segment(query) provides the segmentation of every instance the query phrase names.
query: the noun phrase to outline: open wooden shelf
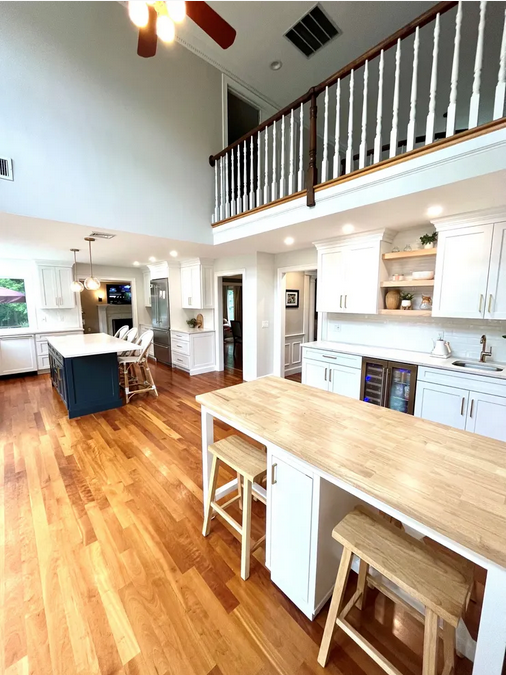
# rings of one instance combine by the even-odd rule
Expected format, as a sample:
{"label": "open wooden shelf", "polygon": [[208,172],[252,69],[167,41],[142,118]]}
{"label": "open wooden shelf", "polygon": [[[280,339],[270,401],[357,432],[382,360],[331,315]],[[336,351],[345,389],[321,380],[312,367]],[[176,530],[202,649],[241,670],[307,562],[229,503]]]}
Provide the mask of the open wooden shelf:
{"label": "open wooden shelf", "polygon": [[430,256],[435,256],[437,252],[437,247],[432,249],[420,249],[409,251],[404,251],[387,253],[383,254],[383,260],[396,260],[403,259],[416,258]]}
{"label": "open wooden shelf", "polygon": [[398,316],[400,315],[405,316],[403,315],[410,316],[432,316],[432,310],[400,310],[402,309],[394,310],[383,309],[379,310],[379,314],[386,315],[394,315]]}
{"label": "open wooden shelf", "polygon": [[418,287],[434,287],[434,279],[430,280],[414,280],[392,281],[390,280],[381,282],[380,285],[383,288],[395,288]]}

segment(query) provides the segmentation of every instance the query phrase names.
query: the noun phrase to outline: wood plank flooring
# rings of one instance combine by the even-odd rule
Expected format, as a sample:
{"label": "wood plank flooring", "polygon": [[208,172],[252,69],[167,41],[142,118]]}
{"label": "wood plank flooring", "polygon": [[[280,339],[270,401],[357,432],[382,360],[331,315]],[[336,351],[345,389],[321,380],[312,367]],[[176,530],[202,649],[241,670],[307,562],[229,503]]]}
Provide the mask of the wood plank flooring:
{"label": "wood plank flooring", "polygon": [[[211,536],[201,537],[202,515],[200,431],[200,412],[194,395],[240,382],[236,375],[215,373],[191,378],[183,373],[161,366],[152,368],[161,397],[145,396],[120,409],[69,421],[64,407],[46,375],[0,380],[0,672],[9,675],[309,675],[326,672],[335,675],[378,675],[383,672],[345,635],[337,636],[325,672],[316,662],[326,611],[313,623],[306,619],[271,582],[262,562],[263,550],[256,551],[247,583],[240,579],[240,544],[220,520],[213,520]],[[416,620],[384,598],[371,592],[366,610],[353,616],[354,624],[406,674],[421,672],[422,629]],[[253,537],[261,536],[265,527],[265,508],[259,503],[254,504]],[[470,674],[470,662],[458,660],[457,675]],[[217,439],[231,432],[223,425],[217,425]]]}

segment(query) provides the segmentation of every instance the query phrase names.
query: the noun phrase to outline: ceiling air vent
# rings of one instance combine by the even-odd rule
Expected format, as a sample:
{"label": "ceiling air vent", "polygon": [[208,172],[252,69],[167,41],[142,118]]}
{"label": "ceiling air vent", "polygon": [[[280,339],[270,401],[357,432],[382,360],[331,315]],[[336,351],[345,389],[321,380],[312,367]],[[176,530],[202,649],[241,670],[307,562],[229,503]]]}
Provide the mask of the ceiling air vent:
{"label": "ceiling air vent", "polygon": [[108,240],[113,238],[117,235],[106,233],[97,232],[93,232],[88,236],[100,239],[104,239]]}
{"label": "ceiling air vent", "polygon": [[316,5],[295,24],[284,36],[301,52],[307,57],[310,57],[318,51],[326,44],[342,32],[328,17],[319,5]]}
{"label": "ceiling air vent", "polygon": [[0,179],[13,180],[13,172],[12,159],[3,157],[0,157]]}

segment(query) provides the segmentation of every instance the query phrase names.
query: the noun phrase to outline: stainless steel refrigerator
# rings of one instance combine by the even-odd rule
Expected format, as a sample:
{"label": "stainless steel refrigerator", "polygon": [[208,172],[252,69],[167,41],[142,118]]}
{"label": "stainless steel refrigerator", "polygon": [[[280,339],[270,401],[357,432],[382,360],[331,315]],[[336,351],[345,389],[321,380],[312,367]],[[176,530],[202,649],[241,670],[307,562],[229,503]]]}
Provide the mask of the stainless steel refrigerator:
{"label": "stainless steel refrigerator", "polygon": [[154,337],[154,354],[157,361],[167,365],[171,365],[171,348],[170,325],[169,298],[168,279],[153,279],[150,284],[151,294],[152,326]]}

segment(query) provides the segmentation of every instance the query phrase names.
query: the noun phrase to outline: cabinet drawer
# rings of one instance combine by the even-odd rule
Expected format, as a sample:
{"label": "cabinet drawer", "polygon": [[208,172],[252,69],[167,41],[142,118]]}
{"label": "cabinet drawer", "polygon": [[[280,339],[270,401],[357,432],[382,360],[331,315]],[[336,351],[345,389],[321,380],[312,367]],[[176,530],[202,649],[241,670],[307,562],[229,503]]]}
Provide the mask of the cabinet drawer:
{"label": "cabinet drawer", "polygon": [[40,355],[47,355],[48,353],[48,345],[47,341],[38,341],[36,344],[37,350],[37,354]]}
{"label": "cabinet drawer", "polygon": [[189,334],[181,332],[171,331],[172,338],[173,342],[189,342],[190,337]]}
{"label": "cabinet drawer", "polygon": [[417,380],[425,382],[443,385],[471,390],[487,394],[506,397],[506,380],[467,372],[458,372],[428,367],[419,366]]}
{"label": "cabinet drawer", "polygon": [[326,363],[331,366],[334,365],[340,365],[360,369],[362,365],[362,357],[357,355],[341,353],[339,352],[328,351],[303,348],[303,358]]}
{"label": "cabinet drawer", "polygon": [[189,371],[190,367],[190,361],[189,356],[176,352],[172,351],[172,362],[173,366]]}
{"label": "cabinet drawer", "polygon": [[175,339],[175,336],[173,336],[172,343],[172,351],[179,354],[190,355],[190,343],[186,341]]}

